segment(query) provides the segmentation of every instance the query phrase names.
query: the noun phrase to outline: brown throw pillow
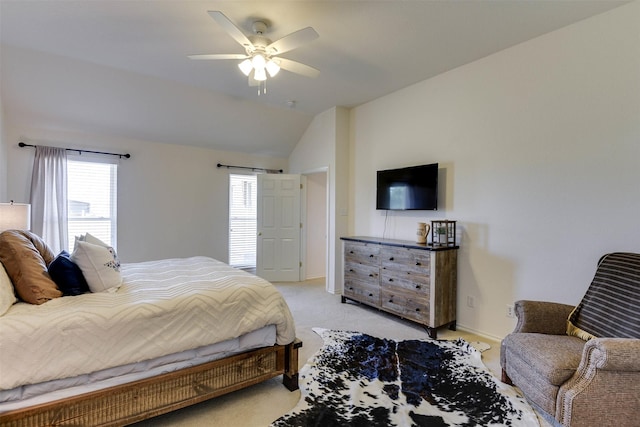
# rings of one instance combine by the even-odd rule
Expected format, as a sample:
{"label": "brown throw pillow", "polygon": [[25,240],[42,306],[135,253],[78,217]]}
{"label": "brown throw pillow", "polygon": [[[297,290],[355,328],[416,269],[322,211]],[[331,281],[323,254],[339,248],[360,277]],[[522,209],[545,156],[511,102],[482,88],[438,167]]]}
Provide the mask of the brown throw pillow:
{"label": "brown throw pillow", "polygon": [[16,293],[21,300],[33,304],[42,304],[54,298],[61,297],[62,293],[50,277],[47,271],[47,267],[54,260],[55,255],[40,237],[28,231],[20,230],[8,230],[0,233],[0,259],[13,283]]}

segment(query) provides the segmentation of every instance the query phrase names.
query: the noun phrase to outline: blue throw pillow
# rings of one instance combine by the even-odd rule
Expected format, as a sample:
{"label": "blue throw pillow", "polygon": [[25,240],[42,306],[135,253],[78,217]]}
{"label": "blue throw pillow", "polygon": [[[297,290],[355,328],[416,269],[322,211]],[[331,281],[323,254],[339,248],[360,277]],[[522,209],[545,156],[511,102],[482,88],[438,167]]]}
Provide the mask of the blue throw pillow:
{"label": "blue throw pillow", "polygon": [[62,251],[51,263],[48,268],[48,272],[52,279],[63,293],[65,295],[79,295],[90,291],[87,283],[80,268],[70,259],[70,254],[66,251]]}

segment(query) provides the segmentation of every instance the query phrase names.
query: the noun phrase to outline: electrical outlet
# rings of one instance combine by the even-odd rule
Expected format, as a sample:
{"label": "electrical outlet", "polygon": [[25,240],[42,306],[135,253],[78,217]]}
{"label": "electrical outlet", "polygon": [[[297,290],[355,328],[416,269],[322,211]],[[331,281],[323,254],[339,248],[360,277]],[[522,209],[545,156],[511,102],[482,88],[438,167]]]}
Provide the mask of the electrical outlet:
{"label": "electrical outlet", "polygon": [[474,308],[475,306],[475,298],[472,296],[467,296],[467,306],[471,308]]}
{"label": "electrical outlet", "polygon": [[514,318],[515,316],[514,305],[510,304],[507,304],[506,307],[506,316],[510,318]]}

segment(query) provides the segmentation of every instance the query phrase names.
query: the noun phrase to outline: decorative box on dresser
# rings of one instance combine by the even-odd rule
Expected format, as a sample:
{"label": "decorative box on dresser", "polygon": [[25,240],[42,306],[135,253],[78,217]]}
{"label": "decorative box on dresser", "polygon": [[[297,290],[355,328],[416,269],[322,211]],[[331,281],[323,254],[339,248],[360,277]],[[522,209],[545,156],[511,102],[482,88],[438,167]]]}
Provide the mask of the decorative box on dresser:
{"label": "decorative box on dresser", "polygon": [[437,338],[437,328],[445,325],[454,331],[456,327],[457,246],[446,246],[438,247],[406,241],[362,236],[342,237],[344,252],[344,287],[342,301],[353,300],[418,323],[424,326],[431,338]]}

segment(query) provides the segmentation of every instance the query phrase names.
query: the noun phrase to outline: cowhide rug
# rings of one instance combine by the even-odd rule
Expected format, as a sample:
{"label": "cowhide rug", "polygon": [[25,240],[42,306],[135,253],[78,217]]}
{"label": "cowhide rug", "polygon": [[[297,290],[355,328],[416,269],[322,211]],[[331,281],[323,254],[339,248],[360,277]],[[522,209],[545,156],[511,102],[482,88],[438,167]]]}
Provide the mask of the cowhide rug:
{"label": "cowhide rug", "polygon": [[273,423],[272,427],[309,426],[381,426],[540,426],[537,417],[529,405],[510,387],[503,384],[491,374],[481,361],[481,353],[465,341],[423,340],[396,341],[378,338],[361,333],[314,329],[324,340],[324,345],[300,371],[301,400],[294,409]]}

